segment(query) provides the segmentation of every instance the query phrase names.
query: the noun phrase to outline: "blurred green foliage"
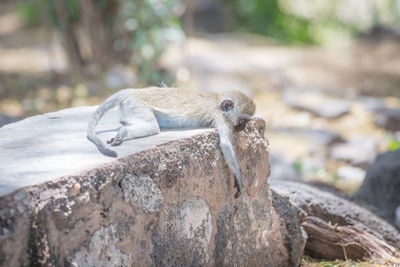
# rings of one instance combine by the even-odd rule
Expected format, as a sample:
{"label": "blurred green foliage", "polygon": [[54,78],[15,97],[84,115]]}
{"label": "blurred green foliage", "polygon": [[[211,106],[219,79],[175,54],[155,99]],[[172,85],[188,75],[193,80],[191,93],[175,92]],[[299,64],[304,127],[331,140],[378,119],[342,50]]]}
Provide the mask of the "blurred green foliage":
{"label": "blurred green foliage", "polygon": [[221,0],[224,5],[230,10],[230,14],[234,15],[234,27],[239,30],[244,31],[248,31],[272,37],[288,43],[313,43],[314,41],[309,32],[311,21],[286,12],[281,8],[278,0],[254,0],[250,1],[246,0]]}
{"label": "blurred green foliage", "polygon": [[[55,9],[55,1],[45,0],[21,0],[18,5],[17,10],[18,14],[27,25],[34,26],[38,26],[42,25],[46,21],[50,21],[55,26],[60,27],[57,17]],[[75,23],[79,22],[81,12],[78,0],[65,0],[65,5],[67,9],[65,13],[70,15],[69,19],[71,23]]]}
{"label": "blurred green foliage", "polygon": [[133,55],[132,60],[138,68],[139,76],[139,83],[144,83],[149,82],[153,84],[160,85],[162,82],[170,85],[173,81],[172,76],[158,66],[158,61],[164,51],[166,43],[170,41],[179,43],[184,41],[184,36],[178,16],[173,11],[177,1],[171,0],[144,0],[140,1],[134,0],[125,1],[124,7],[121,11],[121,15],[124,22],[124,26],[133,36],[130,46],[133,51]]}
{"label": "blurred green foliage", "polygon": [[[43,24],[50,25],[65,35],[65,39],[73,39],[67,50],[70,57],[75,56],[75,62],[96,61],[99,57],[96,53],[92,53],[92,59],[78,55],[84,46],[79,35],[85,35],[85,39],[95,38],[86,42],[91,46],[100,46],[104,43],[110,42],[97,49],[93,47],[92,51],[101,51],[110,58],[115,58],[115,54],[122,55],[119,59],[133,64],[137,67],[139,82],[143,84],[149,83],[158,84],[163,81],[169,83],[171,79],[158,63],[168,41],[182,42],[184,38],[180,20],[186,1],[172,0],[87,0],[83,1],[75,0],[20,0],[19,13],[30,25],[38,25]],[[268,36],[285,43],[326,44],[332,44],[350,40],[357,34],[368,31],[377,26],[397,26],[400,21],[400,0],[338,0],[334,1],[318,0],[219,0],[231,15],[234,30],[252,32]],[[96,40],[94,32],[99,32],[98,36],[106,35],[106,38]],[[88,9],[87,3],[91,3],[96,8]],[[91,19],[101,18],[101,24]],[[97,62],[99,66],[104,66],[104,62]],[[92,22],[93,26],[89,27],[87,21]],[[98,16],[88,16],[96,12]]]}
{"label": "blurred green foliage", "polygon": [[396,0],[337,0],[333,1],[319,0],[220,0],[233,16],[233,28],[240,31],[252,32],[272,37],[285,43],[305,43],[328,44],[351,40],[355,36],[361,33],[368,32],[373,28],[377,26],[392,27],[398,27],[400,20],[400,1]]}
{"label": "blurred green foliage", "polygon": [[[68,55],[75,65],[92,65],[96,64],[101,68],[107,68],[108,63],[113,65],[117,61],[123,61],[136,67],[139,84],[153,84],[157,85],[163,82],[169,84],[173,82],[171,77],[158,63],[168,41],[177,42],[182,42],[184,38],[179,19],[180,14],[175,12],[178,1],[172,0],[128,0],[124,1],[112,0],[84,0],[92,2],[92,9],[88,4],[83,9],[83,2],[78,0],[21,0],[18,7],[18,13],[28,25],[52,27],[62,34],[65,43],[71,43],[65,47]],[[96,56],[93,51],[90,56],[84,54],[80,55],[88,46],[91,50],[97,52]],[[88,26],[84,18],[94,18],[102,21],[91,21],[94,25]],[[106,60],[99,61],[99,51]],[[105,41],[110,44],[101,44]],[[104,34],[106,38],[100,39]]]}
{"label": "blurred green foliage", "polygon": [[400,149],[400,141],[396,139],[394,135],[391,133],[387,133],[386,138],[389,146],[389,150],[392,151],[399,149]]}

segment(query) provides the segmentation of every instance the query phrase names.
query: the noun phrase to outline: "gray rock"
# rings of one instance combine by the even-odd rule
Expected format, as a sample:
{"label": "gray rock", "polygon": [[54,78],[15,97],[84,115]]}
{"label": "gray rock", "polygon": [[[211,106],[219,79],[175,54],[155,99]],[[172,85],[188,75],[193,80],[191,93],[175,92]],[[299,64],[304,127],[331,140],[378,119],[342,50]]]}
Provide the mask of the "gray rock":
{"label": "gray rock", "polygon": [[386,107],[385,100],[382,98],[374,97],[362,96],[357,99],[364,107],[367,110],[371,112],[378,112],[384,110]]}
{"label": "gray rock", "polygon": [[372,164],[375,159],[377,154],[378,144],[376,140],[372,138],[366,137],[359,137],[357,138],[353,138],[348,141],[349,142],[336,144],[331,147],[330,153],[330,157],[335,160],[348,162],[352,165],[361,167],[366,168]]}
{"label": "gray rock", "polygon": [[400,149],[384,153],[378,156],[375,163],[369,168],[363,183],[359,189],[354,195],[355,200],[359,201],[368,205],[375,207],[380,216],[381,216],[391,223],[395,225],[396,216],[395,218],[396,210],[400,204]]}
{"label": "gray rock", "polygon": [[323,95],[320,91],[310,90],[299,88],[289,87],[284,90],[283,95],[283,99],[285,103],[289,106],[293,108],[310,112],[316,115],[324,118],[331,119],[337,118],[350,112],[350,104],[348,101]]}
{"label": "gray rock", "polygon": [[344,165],[346,166],[340,166],[337,170],[337,174],[339,179],[346,183],[353,183],[361,185],[365,177],[366,171],[360,168],[352,166]]}
{"label": "gray rock", "polygon": [[304,137],[312,141],[321,145],[331,145],[337,142],[342,142],[343,138],[337,133],[326,130],[320,129],[310,129],[300,128],[289,127],[285,128],[277,128],[271,129],[274,131],[278,133],[282,133],[295,135],[297,136]]}
{"label": "gray rock", "polygon": [[286,161],[282,156],[275,153],[270,152],[269,157],[271,174],[270,172],[270,180],[299,180],[300,178],[296,171],[291,163]]}
{"label": "gray rock", "polygon": [[400,206],[396,208],[395,215],[395,224],[398,229],[400,228]]}
{"label": "gray rock", "polygon": [[0,114],[0,127],[4,126],[4,125],[12,123],[17,121],[21,119],[18,117],[16,117],[5,115]]}
{"label": "gray rock", "polygon": [[[3,126],[0,131],[0,173],[1,177],[0,184],[0,196],[7,194],[22,187],[35,185],[52,180],[56,177],[71,175],[93,168],[101,164],[112,163],[114,159],[101,155],[93,144],[86,139],[87,120],[97,107],[80,107],[67,109],[28,118],[16,123]],[[163,131],[157,135],[125,142],[123,146],[113,147],[120,157],[125,157],[129,155],[153,148],[163,143],[193,136],[197,134],[210,132],[212,129],[197,129],[193,130],[181,130]],[[98,135],[104,142],[114,136],[119,126],[119,112],[110,110],[103,118],[98,127]]]}
{"label": "gray rock", "polygon": [[[0,266],[192,266],[196,265],[257,266],[268,264],[272,266],[288,266],[293,254],[286,246],[282,235],[280,221],[272,205],[271,192],[267,181],[269,172],[268,143],[264,138],[265,122],[260,119],[249,122],[244,130],[235,134],[235,146],[244,181],[244,191],[239,199],[235,199],[234,179],[220,151],[218,133],[213,129],[199,129],[194,131],[168,131],[156,136],[127,142],[116,149],[120,155],[119,159],[104,157],[86,138],[86,121],[95,107],[81,107],[34,117],[0,128],[0,147],[1,151],[0,170],[2,194],[0,198]],[[104,118],[100,126],[100,139],[115,134],[110,130],[115,128],[110,118]],[[302,242],[293,237],[292,242]],[[295,247],[301,244],[291,244]]]}
{"label": "gray rock", "polygon": [[284,238],[285,245],[288,249],[290,257],[290,266],[299,266],[302,258],[305,244],[308,236],[301,225],[304,220],[304,213],[299,209],[292,205],[288,200],[277,193],[273,190],[271,190],[272,194],[272,202],[273,206],[279,217],[281,226],[280,228],[282,235]]}
{"label": "gray rock", "polygon": [[388,108],[381,110],[376,116],[375,115],[374,121],[376,125],[385,129],[392,131],[400,131],[400,109]]}
{"label": "gray rock", "polygon": [[309,216],[314,216],[322,219],[334,225],[336,224],[340,226],[345,225],[353,225],[370,233],[392,245],[398,249],[400,248],[400,234],[395,228],[384,220],[380,218],[370,211],[352,202],[334,195],[328,192],[320,190],[311,186],[300,183],[287,181],[271,181],[271,188],[282,196],[288,198],[291,203],[298,208],[301,208]]}

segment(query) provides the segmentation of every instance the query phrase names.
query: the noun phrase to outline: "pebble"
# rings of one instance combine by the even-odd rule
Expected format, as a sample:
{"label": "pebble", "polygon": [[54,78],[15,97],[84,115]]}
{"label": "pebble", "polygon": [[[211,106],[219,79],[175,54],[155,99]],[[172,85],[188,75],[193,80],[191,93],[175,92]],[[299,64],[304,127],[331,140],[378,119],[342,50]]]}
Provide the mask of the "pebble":
{"label": "pebble", "polygon": [[310,112],[318,116],[328,119],[332,119],[340,117],[350,112],[350,103],[347,101],[342,99],[331,97],[325,96],[322,92],[313,90],[309,90],[301,88],[289,87],[284,90],[283,95],[283,101],[289,106],[293,108],[301,110]]}

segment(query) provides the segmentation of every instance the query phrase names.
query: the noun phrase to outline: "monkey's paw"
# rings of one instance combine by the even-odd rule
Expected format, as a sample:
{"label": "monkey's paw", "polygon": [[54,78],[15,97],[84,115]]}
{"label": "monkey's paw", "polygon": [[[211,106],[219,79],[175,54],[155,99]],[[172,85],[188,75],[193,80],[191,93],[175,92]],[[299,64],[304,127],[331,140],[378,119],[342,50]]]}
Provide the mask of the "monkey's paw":
{"label": "monkey's paw", "polygon": [[241,195],[242,191],[243,190],[239,189],[238,190],[234,196],[236,198],[237,198]]}
{"label": "monkey's paw", "polygon": [[117,146],[121,144],[122,144],[123,141],[122,141],[121,137],[117,135],[117,136],[113,138],[106,142],[112,146]]}
{"label": "monkey's paw", "polygon": [[235,179],[235,185],[233,186],[237,188],[237,191],[234,197],[237,198],[240,196],[243,191],[243,187],[242,185],[238,185],[237,181]]}

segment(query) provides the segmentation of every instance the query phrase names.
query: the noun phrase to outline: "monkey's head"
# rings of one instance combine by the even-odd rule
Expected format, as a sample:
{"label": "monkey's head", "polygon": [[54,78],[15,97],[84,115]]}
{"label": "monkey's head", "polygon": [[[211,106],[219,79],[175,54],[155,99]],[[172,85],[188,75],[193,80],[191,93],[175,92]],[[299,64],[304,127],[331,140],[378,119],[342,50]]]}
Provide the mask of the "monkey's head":
{"label": "monkey's head", "polygon": [[255,105],[253,101],[241,92],[235,91],[223,95],[221,99],[220,109],[223,113],[225,117],[232,125],[236,130],[243,130],[249,120],[251,120],[255,112]]}

